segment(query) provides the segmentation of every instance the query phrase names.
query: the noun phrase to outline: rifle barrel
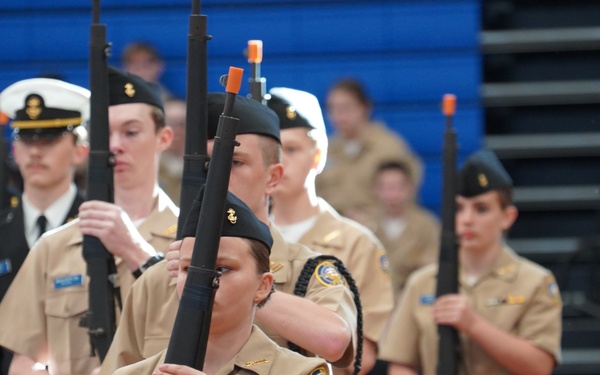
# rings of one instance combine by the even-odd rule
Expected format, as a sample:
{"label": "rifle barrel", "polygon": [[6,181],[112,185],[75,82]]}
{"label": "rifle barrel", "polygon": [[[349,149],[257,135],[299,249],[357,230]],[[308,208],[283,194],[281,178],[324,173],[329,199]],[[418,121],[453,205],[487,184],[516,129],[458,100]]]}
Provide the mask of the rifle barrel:
{"label": "rifle barrel", "polygon": [[231,116],[236,93],[228,91],[236,86],[238,90],[241,79],[236,77],[244,71],[236,68],[230,70],[230,79],[228,80],[226,101],[224,111],[220,118],[215,138],[211,163],[208,173],[204,194],[209,197],[202,205],[196,233],[196,239],[185,285],[183,290],[166,356],[165,362],[185,365],[202,371],[205,357],[215,292],[218,285],[218,274],[215,270],[217,254],[222,230],[223,221],[218,219],[224,211],[229,182],[234,147],[238,144],[235,140],[239,120]]}
{"label": "rifle barrel", "polygon": [[200,4],[199,0],[193,0],[193,8],[192,13],[189,17],[189,29],[187,51],[187,83],[186,118],[184,154],[184,163],[181,186],[177,238],[181,240],[181,233],[189,210],[197,193],[206,180],[206,168],[209,158],[207,154],[207,125],[208,121],[207,112],[207,41],[211,39],[207,34],[207,17],[200,14]]}
{"label": "rifle barrel", "polygon": [[[458,245],[455,231],[456,193],[457,174],[456,169],[456,134],[452,127],[452,120],[456,107],[456,99],[454,95],[446,94],[443,101],[442,110],[446,118],[446,126],[444,139],[443,164],[442,220],[441,247],[439,257],[439,267],[437,279],[436,298],[447,294],[453,294],[458,292]],[[459,341],[458,332],[452,326],[438,325],[439,341],[437,375],[456,375],[458,371],[459,351]]]}

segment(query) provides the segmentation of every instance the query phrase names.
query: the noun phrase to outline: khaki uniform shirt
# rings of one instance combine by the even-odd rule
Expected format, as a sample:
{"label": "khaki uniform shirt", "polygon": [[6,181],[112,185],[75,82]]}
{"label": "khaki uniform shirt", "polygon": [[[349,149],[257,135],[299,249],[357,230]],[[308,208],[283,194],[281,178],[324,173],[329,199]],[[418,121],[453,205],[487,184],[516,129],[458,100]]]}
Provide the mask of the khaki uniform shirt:
{"label": "khaki uniform shirt", "polygon": [[[78,224],[80,220],[75,220],[70,223],[47,233],[38,241],[26,259],[0,306],[0,345],[41,363],[48,363],[49,374],[66,375],[87,375],[100,364],[97,357],[90,357],[90,347],[87,328],[79,326],[80,320],[88,309],[88,287],[87,266],[82,254],[82,236]],[[163,192],[160,193],[157,206],[138,229],[142,236],[158,251],[165,252],[175,236],[174,225],[177,219],[178,210]],[[126,295],[134,281],[134,277],[121,259],[117,258],[116,262],[120,286],[121,298],[125,299]]]}
{"label": "khaki uniform shirt", "polygon": [[[329,366],[323,359],[305,357],[287,349],[280,347],[271,340],[255,325],[248,340],[237,355],[214,375],[222,375],[236,374],[243,375],[265,375],[269,374],[278,375],[327,375],[331,373]],[[160,353],[141,362],[117,370],[114,375],[149,375],[163,363],[166,355],[166,349]]]}
{"label": "khaki uniform shirt", "polygon": [[440,224],[438,219],[431,213],[415,205],[413,205],[406,213],[405,219],[406,225],[405,229],[399,237],[395,239],[388,239],[382,226],[383,214],[377,214],[367,226],[373,229],[374,233],[382,242],[386,251],[389,262],[390,271],[395,298],[398,298],[403,287],[411,273],[421,267],[438,261],[440,245]]}
{"label": "khaki uniform shirt", "polygon": [[[469,285],[465,273],[459,270],[460,293],[468,296],[475,310],[485,319],[501,329],[515,336],[529,340],[537,347],[542,349],[553,355],[558,364],[560,360],[561,322],[562,303],[556,282],[551,272],[534,263],[519,257],[510,249],[506,247],[492,270],[473,285]],[[430,265],[414,273],[409,279],[398,308],[394,313],[383,342],[381,358],[390,362],[406,365],[422,371],[423,375],[435,375],[438,352],[438,339],[437,328],[432,316],[432,307],[435,297],[437,266]],[[465,335],[460,335],[462,359],[459,364],[460,374],[481,375],[501,375],[509,373],[502,368],[480,347]]]}
{"label": "khaki uniform shirt", "polygon": [[[100,375],[109,375],[119,368],[148,358],[167,348],[175,319],[179,302],[176,290],[176,280],[169,277],[166,268],[166,261],[162,261],[149,269],[134,285],[125,303],[117,331],[101,369]],[[301,270],[307,260],[318,255],[304,246],[285,242],[278,230],[271,224],[271,233],[274,239],[271,255],[271,270],[274,276],[274,283],[276,291],[292,294]],[[353,332],[356,328],[356,309],[351,294],[345,285],[325,285],[314,275],[309,282],[306,298],[340,315],[350,326]],[[287,347],[287,341],[278,335],[261,327],[269,337],[282,346]]]}
{"label": "khaki uniform shirt", "polygon": [[[345,140],[335,137],[330,141],[327,156],[327,162],[322,173],[317,176],[316,181],[317,194],[334,207],[340,214],[348,216],[348,211],[356,209],[362,212],[369,213],[376,202],[372,189],[374,176],[377,169],[382,163],[394,160],[408,160],[414,172],[415,180],[415,186],[419,185],[422,173],[422,164],[412,153],[409,147],[403,139],[380,123],[371,123],[369,132],[362,142],[360,151],[354,156],[348,156],[344,150]],[[349,217],[359,219],[353,216]]]}
{"label": "khaki uniform shirt", "polygon": [[393,308],[393,296],[386,253],[381,243],[367,228],[356,222],[341,216],[324,200],[319,199],[319,206],[320,212],[316,221],[312,228],[302,236],[298,242],[317,252],[335,256],[341,260],[354,278],[358,287],[362,306],[363,318],[363,332],[365,337],[377,343],[381,337],[385,325]]}

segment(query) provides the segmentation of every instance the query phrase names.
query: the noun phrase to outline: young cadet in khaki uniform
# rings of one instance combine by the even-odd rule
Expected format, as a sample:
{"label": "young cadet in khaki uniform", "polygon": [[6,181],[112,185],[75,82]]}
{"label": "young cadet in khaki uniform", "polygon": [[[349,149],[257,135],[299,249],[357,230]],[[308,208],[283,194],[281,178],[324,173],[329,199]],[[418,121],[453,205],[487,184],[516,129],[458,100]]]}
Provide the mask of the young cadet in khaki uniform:
{"label": "young cadet in khaki uniform", "polygon": [[[278,227],[286,240],[303,244],[320,253],[332,255],[342,260],[356,281],[362,305],[364,336],[362,358],[362,373],[368,373],[374,365],[377,357],[377,345],[393,307],[393,297],[391,283],[388,275],[386,254],[379,240],[366,228],[356,222],[341,216],[326,202],[317,196],[315,190],[315,178],[322,169],[327,157],[327,136],[320,107],[317,98],[307,92],[286,88],[271,88],[268,106],[276,112],[279,118],[283,153],[284,175],[273,195],[272,220]],[[353,365],[345,371],[352,373]],[[336,369],[336,373],[342,373],[342,369]]]}
{"label": "young cadet in khaki uniform", "polygon": [[[284,374],[288,375],[329,374],[329,366],[323,359],[309,358],[279,346],[271,340],[257,327],[253,325],[255,312],[265,305],[273,292],[273,275],[270,271],[270,251],[273,241],[268,227],[255,216],[248,206],[232,194],[228,192],[224,210],[214,219],[223,221],[220,243],[216,260],[217,271],[222,272],[215,296],[205,358],[202,371],[179,365],[158,365],[164,362],[166,351],[141,362],[117,370],[115,374],[153,374],[170,374],[186,369],[188,374]],[[181,297],[187,277],[187,271],[191,261],[204,193],[203,187],[194,202],[186,220],[182,233],[183,240],[180,251],[180,259],[177,283],[177,295]],[[197,340],[191,336],[188,340]]]}
{"label": "young cadet in khaki uniform", "polygon": [[157,171],[159,154],[170,144],[171,131],[163,126],[162,106],[158,90],[139,78],[110,68],[109,72],[110,98],[109,116],[110,128],[110,150],[115,154],[116,164],[114,170],[115,204],[90,200],[81,205],[78,219],[42,236],[31,251],[0,306],[0,344],[16,353],[10,370],[16,373],[27,373],[36,362],[46,364],[51,375],[87,374],[100,365],[98,357],[90,357],[88,330],[78,325],[88,308],[88,281],[86,275],[87,266],[82,256],[82,238],[84,234],[98,237],[116,259],[121,296],[124,300],[141,264],[156,262],[157,251],[165,251],[174,237],[172,227],[176,224],[178,209],[157,186]]}
{"label": "young cadet in khaki uniform", "polygon": [[503,243],[502,238],[517,217],[517,210],[511,202],[512,181],[494,154],[488,151],[480,151],[471,156],[460,171],[460,186],[457,198],[456,231],[460,241],[459,258],[459,282],[460,294],[449,294],[435,300],[437,266],[427,266],[413,273],[409,279],[398,308],[395,312],[385,338],[381,357],[390,362],[389,375],[421,373],[425,375],[436,375],[438,345],[437,324],[450,325],[459,331],[461,344],[459,373],[475,375],[516,374],[550,374],[560,359],[561,325],[562,305],[557,285],[551,272],[517,255]]}
{"label": "young cadet in khaki uniform", "polygon": [[386,250],[389,262],[394,295],[397,300],[410,273],[425,265],[437,262],[440,246],[440,227],[439,220],[432,214],[417,204],[414,198],[416,190],[409,166],[405,161],[390,161],[382,164],[377,170],[374,180],[374,191],[378,201],[378,208],[375,213],[366,224],[382,242]]}
{"label": "young cadet in khaki uniform", "polygon": [[376,202],[372,190],[372,180],[377,167],[384,161],[401,159],[410,162],[416,172],[417,182],[421,180],[422,170],[421,162],[412,152],[408,144],[396,133],[388,129],[384,124],[370,120],[372,109],[372,104],[361,84],[353,80],[341,80],[329,90],[327,98],[327,114],[336,131],[329,144],[327,162],[323,171],[316,180],[317,194],[331,204],[339,213],[362,223]]}
{"label": "young cadet in khaki uniform", "polygon": [[[318,255],[302,245],[289,243],[284,240],[274,225],[269,225],[274,242],[270,258],[276,292],[267,306],[258,310],[256,314],[256,323],[272,340],[285,347],[289,340],[308,351],[340,366],[350,365],[354,355],[351,337],[356,328],[356,310],[352,296],[336,268],[323,264],[324,274],[313,275],[309,280],[305,298],[295,297],[293,293],[296,282],[306,261]],[[152,356],[167,347],[177,308],[178,300],[175,290],[176,281],[169,276],[168,265],[172,265],[171,270],[177,269],[178,256],[171,262],[163,261],[150,269],[135,283],[125,303],[117,332],[102,366],[101,374],[111,374],[118,368]],[[235,101],[233,116],[239,119],[237,140],[241,144],[235,147],[229,189],[247,204],[261,221],[268,223],[269,197],[283,175],[283,167],[280,160],[279,122],[274,112],[256,101],[238,96]],[[225,94],[208,94],[208,139],[214,138],[219,116],[223,110]],[[212,152],[213,141],[209,141],[208,154]],[[171,248],[178,249],[179,243],[174,243]],[[170,251],[166,259],[172,254],[178,251]]]}
{"label": "young cadet in khaki uniform", "polygon": [[[36,78],[16,82],[0,93],[0,111],[9,115],[13,120],[11,124],[13,131],[13,150],[16,164],[23,179],[23,193],[21,197],[13,195],[10,200],[11,205],[0,212],[0,237],[3,241],[0,247],[0,302],[36,240],[45,232],[76,218],[79,206],[84,200],[73,181],[76,166],[84,162],[89,152],[86,128],[82,124],[86,122],[89,115],[89,90],[54,79]],[[12,356],[8,351],[0,349],[0,374],[7,374]]]}

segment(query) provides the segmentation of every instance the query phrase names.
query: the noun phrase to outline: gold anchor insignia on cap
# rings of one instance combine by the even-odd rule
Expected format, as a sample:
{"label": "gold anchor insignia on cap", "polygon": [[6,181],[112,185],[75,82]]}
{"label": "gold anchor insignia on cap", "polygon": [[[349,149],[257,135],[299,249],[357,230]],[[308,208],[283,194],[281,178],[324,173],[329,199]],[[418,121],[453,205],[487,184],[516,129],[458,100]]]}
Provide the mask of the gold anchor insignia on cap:
{"label": "gold anchor insignia on cap", "polygon": [[131,98],[132,97],[135,95],[136,91],[133,84],[131,83],[126,83],[124,86],[124,92],[127,96]]}
{"label": "gold anchor insignia on cap", "polygon": [[42,111],[41,102],[39,98],[37,97],[33,97],[28,100],[26,104],[26,108],[25,112],[26,112],[30,119],[34,120],[36,119],[41,115]]}
{"label": "gold anchor insignia on cap", "polygon": [[487,178],[484,173],[480,173],[478,176],[478,178],[480,186],[484,188],[488,186],[489,183]]}
{"label": "gold anchor insignia on cap", "polygon": [[228,215],[227,218],[231,224],[236,224],[237,220],[237,216],[235,216],[235,210],[231,208],[230,207],[227,211]]}
{"label": "gold anchor insignia on cap", "polygon": [[286,117],[291,120],[293,120],[297,117],[297,113],[295,107],[293,106],[287,106],[286,109]]}

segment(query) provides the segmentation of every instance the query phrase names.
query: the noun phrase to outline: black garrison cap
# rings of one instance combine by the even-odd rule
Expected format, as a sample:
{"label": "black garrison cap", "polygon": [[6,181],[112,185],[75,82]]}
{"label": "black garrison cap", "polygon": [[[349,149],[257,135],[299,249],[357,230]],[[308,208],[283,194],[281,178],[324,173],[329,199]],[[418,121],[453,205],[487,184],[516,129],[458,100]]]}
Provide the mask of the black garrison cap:
{"label": "black garrison cap", "polygon": [[109,77],[109,105],[127,104],[134,103],[144,103],[149,104],[164,110],[160,90],[156,84],[149,82],[136,75],[131,74],[110,66],[108,67]]}
{"label": "black garrison cap", "polygon": [[43,78],[34,78],[19,81],[11,85],[0,93],[0,110],[13,120],[10,125],[14,130],[15,139],[29,140],[46,139],[53,139],[63,135],[87,121],[89,114],[89,103],[90,93],[87,89],[55,79]]}
{"label": "black garrison cap", "polygon": [[509,188],[513,186],[513,181],[494,153],[488,150],[480,150],[471,155],[464,164],[459,173],[459,187],[458,194],[467,197],[473,197],[494,190],[502,188]]}
{"label": "black garrison cap", "polygon": [[[271,110],[257,101],[238,95],[236,97],[232,116],[239,119],[237,134],[256,134],[269,136],[280,142],[279,123],[277,115]],[[223,111],[226,95],[225,93],[208,93],[208,130],[207,135],[208,139],[214,139],[218,124],[219,118]]]}
{"label": "black garrison cap", "polygon": [[325,127],[321,109],[317,98],[313,95],[307,92],[283,87],[274,87],[269,92],[271,96],[267,103],[268,107],[272,109],[279,116],[280,129],[285,129],[302,127],[310,129],[314,129],[325,132]]}
{"label": "black garrison cap", "polygon": [[[246,204],[231,193],[227,192],[225,209],[223,213],[223,227],[221,237],[238,237],[245,238],[262,242],[271,250],[273,239],[270,233],[268,226],[259,220]],[[205,185],[203,185],[193,203],[192,207],[187,216],[182,234],[182,237],[195,237],[204,195]]]}

